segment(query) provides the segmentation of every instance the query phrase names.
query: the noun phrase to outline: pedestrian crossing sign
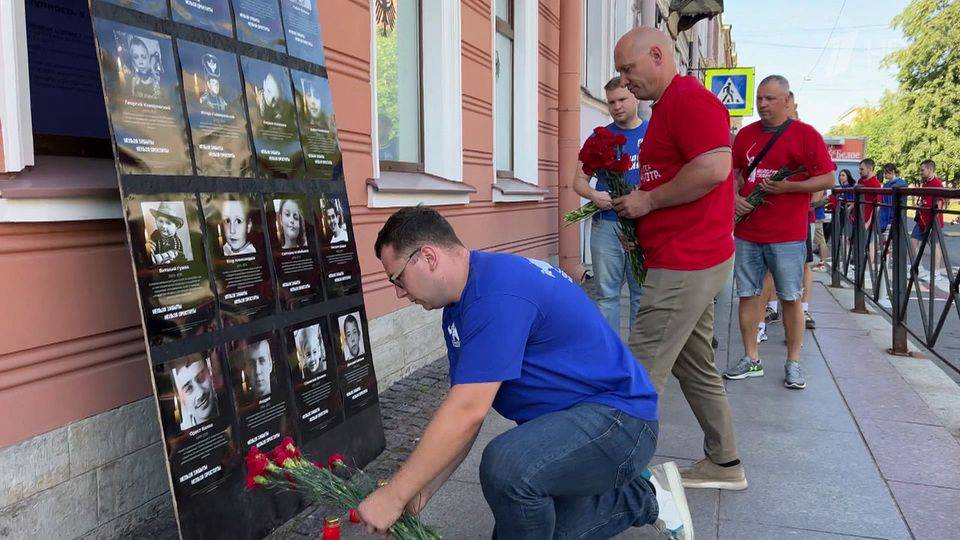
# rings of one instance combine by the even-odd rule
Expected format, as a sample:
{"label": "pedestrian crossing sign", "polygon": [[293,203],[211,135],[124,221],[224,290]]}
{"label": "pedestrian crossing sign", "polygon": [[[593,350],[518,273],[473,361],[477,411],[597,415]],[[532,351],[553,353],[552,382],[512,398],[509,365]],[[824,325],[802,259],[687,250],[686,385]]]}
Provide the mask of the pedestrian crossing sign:
{"label": "pedestrian crossing sign", "polygon": [[751,67],[745,68],[731,68],[707,69],[705,73],[705,85],[724,105],[728,110],[731,116],[752,116],[754,103],[754,81],[755,69]]}

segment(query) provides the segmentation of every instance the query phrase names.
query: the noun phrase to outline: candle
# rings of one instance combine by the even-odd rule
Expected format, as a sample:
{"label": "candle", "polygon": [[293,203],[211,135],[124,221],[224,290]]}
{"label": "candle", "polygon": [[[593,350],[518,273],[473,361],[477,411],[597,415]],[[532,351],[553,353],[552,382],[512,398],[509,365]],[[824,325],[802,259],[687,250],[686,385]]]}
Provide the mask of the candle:
{"label": "candle", "polygon": [[340,521],[338,517],[330,517],[325,520],[322,535],[323,540],[340,540]]}

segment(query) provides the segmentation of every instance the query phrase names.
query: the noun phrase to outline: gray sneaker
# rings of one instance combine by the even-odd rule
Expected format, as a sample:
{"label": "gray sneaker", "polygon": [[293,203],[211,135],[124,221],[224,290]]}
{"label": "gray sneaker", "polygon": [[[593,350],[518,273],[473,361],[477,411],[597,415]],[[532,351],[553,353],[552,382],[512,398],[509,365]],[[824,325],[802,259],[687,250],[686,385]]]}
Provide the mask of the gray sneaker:
{"label": "gray sneaker", "polygon": [[760,377],[764,374],[762,365],[760,360],[755,362],[748,356],[744,356],[735,366],[724,371],[722,375],[725,379],[737,380],[744,379],[748,377]]}
{"label": "gray sneaker", "polygon": [[799,362],[791,361],[787,361],[785,364],[785,378],[784,383],[787,388],[796,389],[804,389],[806,386],[805,380]]}

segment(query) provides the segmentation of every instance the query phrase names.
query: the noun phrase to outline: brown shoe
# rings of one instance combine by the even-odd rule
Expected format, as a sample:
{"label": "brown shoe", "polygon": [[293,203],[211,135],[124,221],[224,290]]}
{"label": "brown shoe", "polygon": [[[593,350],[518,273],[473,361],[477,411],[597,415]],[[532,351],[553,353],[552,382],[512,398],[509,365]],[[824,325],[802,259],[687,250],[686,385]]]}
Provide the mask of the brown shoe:
{"label": "brown shoe", "polygon": [[679,469],[684,488],[709,488],[731,490],[743,490],[747,488],[747,481],[742,463],[732,467],[722,467],[713,463],[709,458],[704,458],[691,466]]}

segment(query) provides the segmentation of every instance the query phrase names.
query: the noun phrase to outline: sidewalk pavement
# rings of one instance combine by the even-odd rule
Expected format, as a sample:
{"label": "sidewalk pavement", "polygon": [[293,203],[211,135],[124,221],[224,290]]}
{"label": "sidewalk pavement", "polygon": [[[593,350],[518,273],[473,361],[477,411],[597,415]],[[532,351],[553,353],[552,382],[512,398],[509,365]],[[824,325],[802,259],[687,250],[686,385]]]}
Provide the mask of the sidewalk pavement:
{"label": "sidewalk pavement", "polygon": [[[889,357],[884,351],[890,332],[879,317],[850,314],[851,291],[827,289],[821,274],[814,286],[811,310],[817,321],[817,329],[806,333],[802,358],[808,385],[804,391],[783,388],[782,362],[786,355],[782,324],[768,327],[769,341],[760,346],[766,374],[761,378],[727,382],[727,389],[735,420],[739,447],[750,485],[746,491],[687,490],[697,539],[730,539],[957,538],[960,522],[960,388],[927,359]],[[381,395],[388,449],[367,468],[376,477],[387,477],[408,453],[447,389],[446,359],[441,359],[392,386]],[[469,457],[429,505],[422,518],[450,539],[490,538],[493,520],[479,486],[478,467],[483,446],[498,434],[511,427],[511,423],[491,412]],[[661,432],[655,462],[673,460],[686,465],[702,457],[702,434],[674,379],[661,399]],[[716,333],[721,343],[715,360],[720,368],[736,363],[742,354],[735,304],[728,286],[717,304]],[[274,533],[274,538],[319,537],[323,519],[318,510],[308,510]],[[342,538],[367,538],[361,527],[342,518]],[[618,539],[657,538],[651,526],[622,532]]]}

